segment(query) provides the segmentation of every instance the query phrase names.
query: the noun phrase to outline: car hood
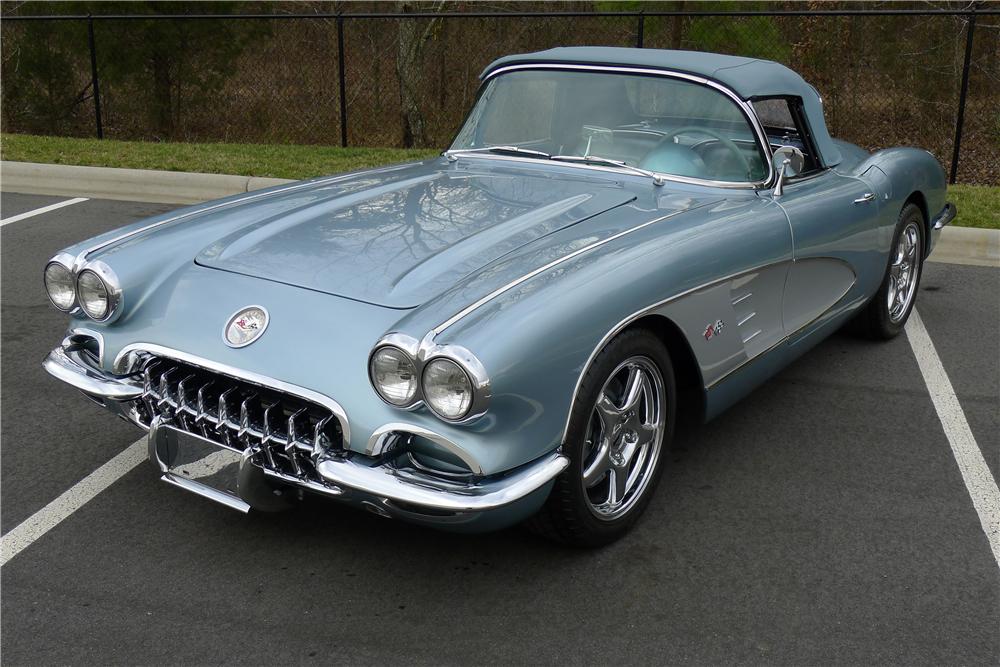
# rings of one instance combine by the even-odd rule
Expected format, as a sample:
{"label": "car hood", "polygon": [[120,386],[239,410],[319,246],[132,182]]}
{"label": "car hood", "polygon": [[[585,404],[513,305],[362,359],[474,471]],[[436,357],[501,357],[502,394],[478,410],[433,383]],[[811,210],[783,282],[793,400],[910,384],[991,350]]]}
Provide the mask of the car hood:
{"label": "car hood", "polygon": [[614,182],[585,179],[556,179],[540,174],[468,173],[439,170],[419,172],[367,188],[318,190],[269,216],[257,217],[234,229],[230,227],[196,255],[198,265],[278,282],[391,308],[410,308],[418,306],[483,267],[538,240],[634,200],[636,196]]}

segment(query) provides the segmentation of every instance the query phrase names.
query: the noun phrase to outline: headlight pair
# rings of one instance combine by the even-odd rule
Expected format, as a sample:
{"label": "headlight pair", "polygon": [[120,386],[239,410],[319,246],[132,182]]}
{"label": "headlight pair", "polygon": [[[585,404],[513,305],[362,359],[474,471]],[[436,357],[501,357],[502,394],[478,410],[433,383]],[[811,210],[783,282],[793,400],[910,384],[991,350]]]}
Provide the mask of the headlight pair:
{"label": "headlight pair", "polygon": [[414,340],[410,352],[403,347],[409,339],[401,341],[403,345],[383,344],[376,347],[369,360],[369,374],[373,387],[383,400],[393,406],[406,409],[416,407],[422,400],[432,412],[445,421],[456,422],[469,420],[484,412],[489,398],[489,381],[481,364],[466,350],[457,346],[433,346],[428,349],[419,349]]}
{"label": "headlight pair", "polygon": [[71,312],[77,305],[90,318],[99,322],[108,322],[119,314],[122,297],[122,290],[116,275],[105,263],[99,261],[88,264],[75,275],[72,268],[75,258],[61,254],[50,260],[44,271],[44,284],[49,299],[54,307],[64,312]]}

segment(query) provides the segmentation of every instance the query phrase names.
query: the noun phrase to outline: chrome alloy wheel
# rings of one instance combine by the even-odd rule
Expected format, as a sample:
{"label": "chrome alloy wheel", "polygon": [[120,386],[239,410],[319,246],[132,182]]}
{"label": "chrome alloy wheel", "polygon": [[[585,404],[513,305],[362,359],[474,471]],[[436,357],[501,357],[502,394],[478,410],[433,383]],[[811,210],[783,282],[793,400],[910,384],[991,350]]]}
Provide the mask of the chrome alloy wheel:
{"label": "chrome alloy wheel", "polygon": [[589,508],[596,517],[603,520],[613,520],[625,514],[642,496],[656,469],[665,430],[665,394],[663,378],[657,366],[647,357],[635,356],[625,360],[612,372],[599,393],[589,422],[583,450],[582,483]]}
{"label": "chrome alloy wheel", "polygon": [[911,221],[903,229],[898,238],[889,272],[889,286],[887,294],[887,304],[890,321],[894,323],[900,322],[906,314],[914,296],[918,280],[920,249],[920,233],[916,222]]}

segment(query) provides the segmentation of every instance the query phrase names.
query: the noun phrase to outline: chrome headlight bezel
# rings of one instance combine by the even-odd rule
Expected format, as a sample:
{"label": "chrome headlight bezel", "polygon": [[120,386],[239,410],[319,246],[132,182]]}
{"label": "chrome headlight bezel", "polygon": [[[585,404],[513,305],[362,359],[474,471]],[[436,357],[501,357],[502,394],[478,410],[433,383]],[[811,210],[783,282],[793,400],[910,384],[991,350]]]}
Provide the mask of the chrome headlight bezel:
{"label": "chrome headlight bezel", "polygon": [[[414,411],[426,406],[429,412],[442,421],[454,424],[462,424],[471,422],[481,417],[488,410],[491,397],[491,383],[485,368],[478,358],[467,349],[459,345],[449,344],[439,345],[433,342],[431,335],[420,341],[406,334],[390,333],[380,339],[373,348],[368,360],[369,378],[375,393],[385,402],[394,408]],[[472,389],[472,397],[468,410],[460,417],[450,418],[438,412],[426,400],[424,380],[426,366],[437,359],[446,359],[456,364],[469,379]],[[412,400],[404,405],[397,405],[386,400],[378,390],[371,375],[371,363],[375,353],[388,345],[404,352],[413,363],[417,373],[418,381],[417,390]]]}
{"label": "chrome headlight bezel", "polygon": [[[420,392],[420,378],[415,361],[406,351],[396,345],[382,344],[373,349],[369,356],[368,365],[369,380],[377,395],[385,402],[391,406],[404,409],[414,404],[418,399]],[[405,400],[393,400],[379,383],[376,377],[375,364],[377,355],[385,351],[391,351],[397,353],[409,364],[413,382],[412,390]]]}
{"label": "chrome headlight bezel", "polygon": [[[43,270],[43,286],[47,296],[52,306],[61,312],[68,313],[72,313],[78,308],[76,286],[76,275],[73,270],[75,258],[65,253],[59,253],[48,261]],[[49,284],[47,278],[49,270],[53,265],[62,268],[68,274],[72,301],[68,307],[63,307],[57,304],[53,298],[49,288]]]}
{"label": "chrome headlight bezel", "polygon": [[[466,417],[471,410],[475,395],[474,385],[469,374],[462,365],[450,358],[443,356],[436,356],[425,363],[421,374],[420,381],[421,390],[424,396],[424,401],[430,411],[444,421],[457,421]],[[439,404],[436,404],[433,398],[430,384],[429,373],[436,368],[446,367],[448,372],[457,372],[461,378],[463,386],[463,392],[467,390],[467,396],[463,397],[463,401],[467,401],[467,405],[456,415],[446,414]]]}
{"label": "chrome headlight bezel", "polygon": [[[76,275],[76,293],[77,305],[84,314],[93,321],[104,323],[114,322],[120,315],[123,309],[123,290],[116,274],[107,264],[101,261],[96,261],[85,264]],[[103,285],[106,292],[107,309],[101,317],[96,317],[90,314],[83,305],[84,301],[81,296],[80,289],[80,279],[86,273],[90,273],[97,277]]]}

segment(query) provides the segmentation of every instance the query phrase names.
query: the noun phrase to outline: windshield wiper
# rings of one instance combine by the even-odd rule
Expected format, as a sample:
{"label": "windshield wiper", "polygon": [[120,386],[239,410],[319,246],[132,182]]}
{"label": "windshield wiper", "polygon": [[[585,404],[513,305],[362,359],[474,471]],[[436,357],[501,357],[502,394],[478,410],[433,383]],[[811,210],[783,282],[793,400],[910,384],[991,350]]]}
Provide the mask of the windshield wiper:
{"label": "windshield wiper", "polygon": [[666,182],[661,175],[651,171],[630,165],[623,161],[592,155],[577,156],[573,155],[556,155],[549,158],[554,161],[559,161],[586,164],[593,164],[610,166],[626,170],[634,173],[652,178],[654,185],[661,186]]}
{"label": "windshield wiper", "polygon": [[545,159],[551,159],[552,156],[544,152],[511,145],[498,145],[486,147],[463,149],[456,149],[445,151],[445,155],[450,159],[457,159],[457,155],[463,154],[487,152],[491,153],[525,155]]}

